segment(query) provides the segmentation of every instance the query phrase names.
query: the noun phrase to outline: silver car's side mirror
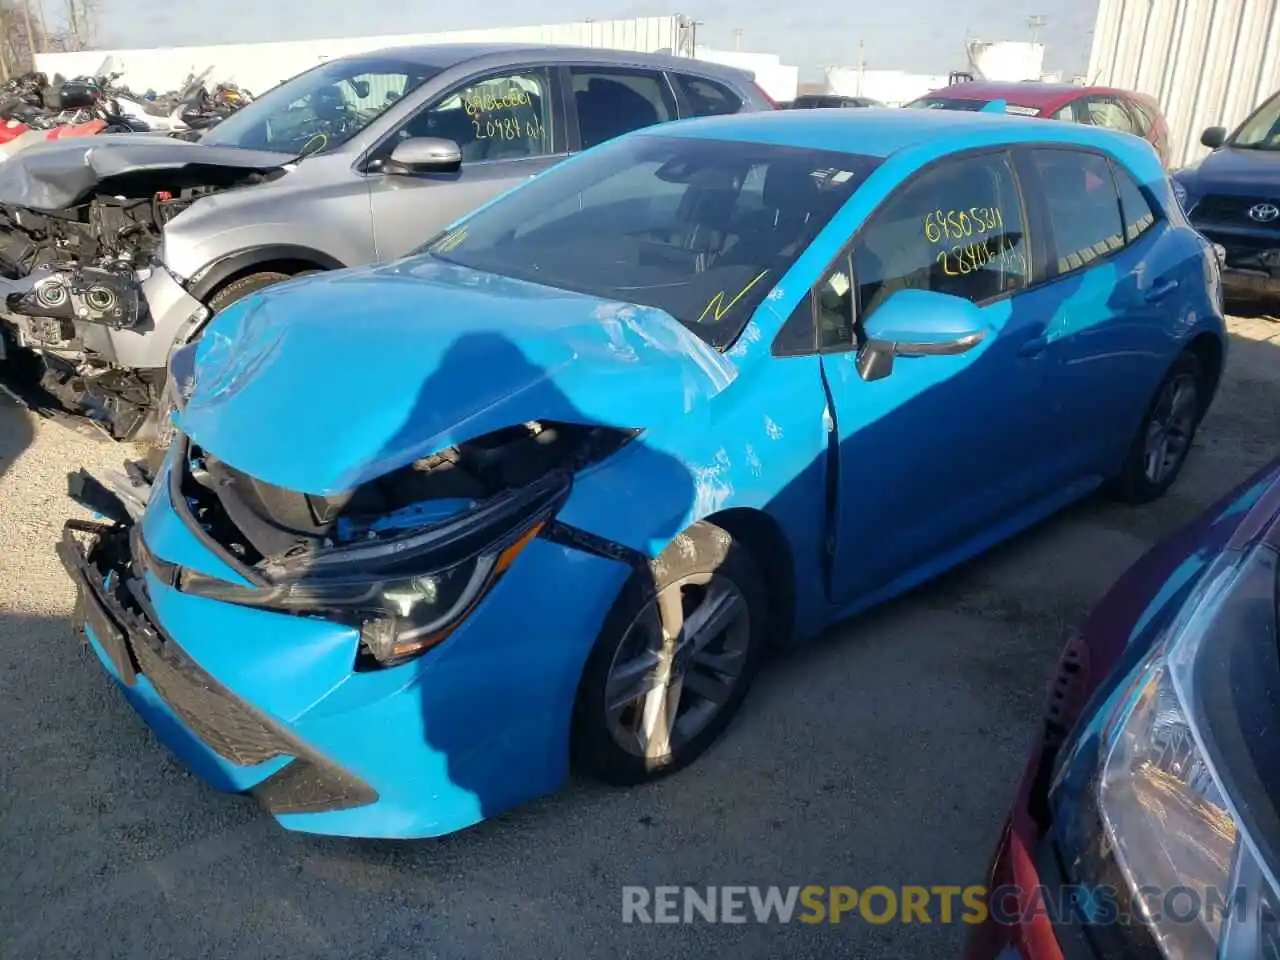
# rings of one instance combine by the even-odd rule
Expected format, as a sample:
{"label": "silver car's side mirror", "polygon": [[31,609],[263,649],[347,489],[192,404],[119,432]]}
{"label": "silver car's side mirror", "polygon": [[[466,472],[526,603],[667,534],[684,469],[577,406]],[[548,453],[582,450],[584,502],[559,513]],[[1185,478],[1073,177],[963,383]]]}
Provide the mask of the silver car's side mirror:
{"label": "silver car's side mirror", "polygon": [[401,175],[417,173],[445,173],[457,171],[462,163],[461,150],[457,143],[449,139],[421,137],[402,140],[395,148],[382,166],[382,172]]}

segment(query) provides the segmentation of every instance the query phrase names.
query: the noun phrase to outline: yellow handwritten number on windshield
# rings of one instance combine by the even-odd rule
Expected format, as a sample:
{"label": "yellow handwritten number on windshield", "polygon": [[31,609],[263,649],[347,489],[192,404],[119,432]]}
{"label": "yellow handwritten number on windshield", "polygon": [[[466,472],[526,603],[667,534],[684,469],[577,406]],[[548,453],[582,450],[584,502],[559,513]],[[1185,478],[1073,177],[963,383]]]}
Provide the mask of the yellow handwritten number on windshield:
{"label": "yellow handwritten number on windshield", "polygon": [[710,313],[712,322],[720,322],[745,296],[751,289],[769,273],[768,268],[759,273],[726,304],[725,299],[726,295],[724,291],[717,292],[708,303],[696,322],[702,323]]}

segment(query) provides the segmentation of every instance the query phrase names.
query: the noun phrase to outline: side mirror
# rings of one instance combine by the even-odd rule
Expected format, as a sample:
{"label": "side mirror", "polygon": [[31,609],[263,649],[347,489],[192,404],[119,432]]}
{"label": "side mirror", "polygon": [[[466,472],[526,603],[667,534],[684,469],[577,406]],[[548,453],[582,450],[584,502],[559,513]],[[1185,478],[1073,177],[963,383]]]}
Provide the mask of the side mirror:
{"label": "side mirror", "polygon": [[422,137],[403,140],[394,149],[382,166],[382,171],[389,174],[406,174],[432,172],[453,172],[459,169],[462,161],[460,148],[456,142],[447,139]]}
{"label": "side mirror", "polygon": [[892,372],[895,357],[951,356],[968,352],[984,340],[991,330],[980,308],[967,299],[930,291],[908,289],[897,291],[882,303],[865,321],[863,331],[865,341],[858,353],[857,364],[859,373],[866,382],[882,379]]}
{"label": "side mirror", "polygon": [[1201,143],[1205,146],[1211,149],[1216,149],[1220,147],[1225,143],[1227,135],[1227,131],[1224,127],[1218,126],[1214,126],[1206,129],[1202,134],[1201,139]]}

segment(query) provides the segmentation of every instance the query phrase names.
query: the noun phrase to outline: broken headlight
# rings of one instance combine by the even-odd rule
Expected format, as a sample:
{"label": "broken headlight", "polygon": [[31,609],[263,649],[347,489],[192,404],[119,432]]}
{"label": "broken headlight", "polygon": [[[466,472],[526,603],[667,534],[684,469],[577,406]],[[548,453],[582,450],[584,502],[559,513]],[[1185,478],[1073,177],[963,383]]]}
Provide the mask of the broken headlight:
{"label": "broken headlight", "polygon": [[179,589],[212,599],[285,612],[324,616],[360,627],[360,649],[356,669],[394,666],[414,659],[446,640],[556,512],[570,489],[569,475],[558,472],[527,488],[504,495],[457,516],[402,535],[328,547],[265,563],[260,569],[267,581],[257,586],[238,585],[184,569],[178,581]]}

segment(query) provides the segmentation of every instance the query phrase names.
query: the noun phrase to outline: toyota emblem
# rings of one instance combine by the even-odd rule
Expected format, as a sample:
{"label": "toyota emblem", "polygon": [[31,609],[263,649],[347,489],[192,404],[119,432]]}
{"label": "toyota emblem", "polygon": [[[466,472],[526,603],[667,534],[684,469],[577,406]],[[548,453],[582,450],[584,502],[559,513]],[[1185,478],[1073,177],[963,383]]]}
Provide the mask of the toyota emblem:
{"label": "toyota emblem", "polygon": [[1255,221],[1261,223],[1270,223],[1280,217],[1280,207],[1273,203],[1261,203],[1252,207],[1248,212],[1249,217]]}

